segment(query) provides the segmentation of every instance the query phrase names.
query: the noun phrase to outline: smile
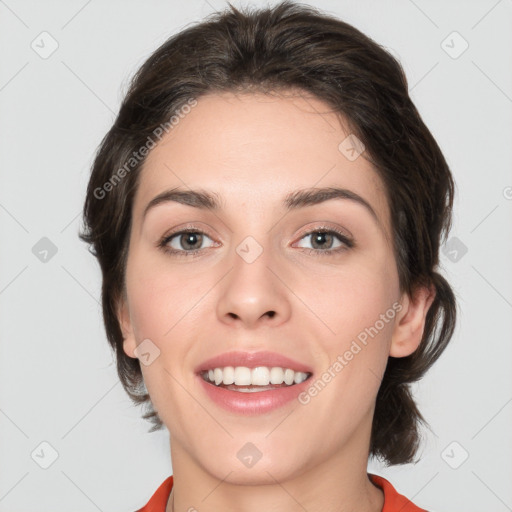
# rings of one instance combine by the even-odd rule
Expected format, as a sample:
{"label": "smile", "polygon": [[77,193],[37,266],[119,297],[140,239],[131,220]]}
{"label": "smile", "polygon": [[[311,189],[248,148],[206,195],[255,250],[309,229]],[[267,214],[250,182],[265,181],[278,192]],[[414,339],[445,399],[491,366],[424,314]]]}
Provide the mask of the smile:
{"label": "smile", "polygon": [[226,389],[233,391],[248,393],[255,392],[262,392],[283,387],[287,387],[302,383],[312,375],[308,372],[296,371],[290,368],[261,366],[253,368],[242,366],[227,366],[214,368],[201,372],[201,377],[207,382]]}

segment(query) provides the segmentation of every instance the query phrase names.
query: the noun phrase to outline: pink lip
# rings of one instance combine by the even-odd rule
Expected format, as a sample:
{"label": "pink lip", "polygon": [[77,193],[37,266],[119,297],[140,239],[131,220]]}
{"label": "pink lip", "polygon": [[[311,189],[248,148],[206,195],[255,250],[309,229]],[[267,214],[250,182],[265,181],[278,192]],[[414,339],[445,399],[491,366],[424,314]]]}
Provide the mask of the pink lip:
{"label": "pink lip", "polygon": [[207,360],[202,363],[195,369],[195,373],[199,373],[206,370],[217,368],[223,368],[229,366],[243,366],[251,368],[260,366],[273,367],[289,368],[295,371],[299,371],[307,373],[312,373],[313,371],[311,367],[282,355],[274,352],[264,351],[253,353],[236,351],[225,353]]}
{"label": "pink lip", "polygon": [[289,386],[276,388],[272,390],[250,393],[246,393],[227,389],[205,381],[200,375],[196,376],[209,399],[224,409],[234,413],[245,415],[254,415],[266,413],[283,406],[288,403],[297,399],[298,395],[306,390],[310,386],[311,378],[307,379],[301,383]]}
{"label": "pink lip", "polygon": [[248,393],[230,390],[205,381],[200,374],[206,370],[231,366],[243,366],[251,368],[260,366],[288,368],[298,371],[312,374],[311,367],[282,355],[272,352],[264,351],[255,353],[241,352],[229,352],[204,361],[196,369],[196,376],[208,397],[219,406],[231,412],[246,415],[255,415],[265,413],[281,407],[295,399],[310,385],[311,377],[301,383],[260,392]]}

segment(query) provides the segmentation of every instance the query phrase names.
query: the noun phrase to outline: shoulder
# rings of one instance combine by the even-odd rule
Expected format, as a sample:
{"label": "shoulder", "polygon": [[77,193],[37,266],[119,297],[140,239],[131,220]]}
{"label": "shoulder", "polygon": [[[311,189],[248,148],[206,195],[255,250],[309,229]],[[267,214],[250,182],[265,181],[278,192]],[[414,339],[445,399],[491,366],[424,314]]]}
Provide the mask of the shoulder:
{"label": "shoulder", "polygon": [[171,475],[165,479],[163,483],[159,486],[146,505],[140,509],[135,512],[165,512],[168,500],[172,489],[173,483],[173,476]]}
{"label": "shoulder", "polygon": [[418,507],[410,500],[397,492],[390,482],[384,478],[373,474],[369,474],[370,480],[382,490],[384,494],[384,506],[382,512],[427,512],[426,510]]}

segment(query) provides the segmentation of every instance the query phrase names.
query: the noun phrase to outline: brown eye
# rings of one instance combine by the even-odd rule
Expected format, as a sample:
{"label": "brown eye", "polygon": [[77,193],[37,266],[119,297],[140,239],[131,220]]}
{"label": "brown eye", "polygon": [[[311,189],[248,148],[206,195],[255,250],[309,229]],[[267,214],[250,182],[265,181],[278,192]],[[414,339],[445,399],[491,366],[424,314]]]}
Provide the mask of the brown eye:
{"label": "brown eye", "polygon": [[329,230],[316,230],[305,234],[300,241],[310,239],[311,247],[305,247],[303,244],[298,246],[316,252],[323,253],[321,252],[330,253],[337,252],[353,246],[353,242],[345,236],[335,231]]}
{"label": "brown eye", "polygon": [[183,231],[177,232],[164,238],[160,244],[162,248],[171,253],[181,253],[185,255],[197,253],[199,251],[204,248],[203,243],[207,240],[212,240],[207,235],[199,231]]}

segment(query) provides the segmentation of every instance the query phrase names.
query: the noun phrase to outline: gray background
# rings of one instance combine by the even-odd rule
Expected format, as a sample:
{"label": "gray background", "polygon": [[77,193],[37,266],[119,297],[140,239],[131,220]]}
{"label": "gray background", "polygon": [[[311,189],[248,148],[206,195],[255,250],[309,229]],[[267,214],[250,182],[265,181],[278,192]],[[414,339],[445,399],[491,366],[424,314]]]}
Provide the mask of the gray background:
{"label": "gray background", "polygon": [[[0,325],[0,511],[131,511],[143,505],[171,470],[167,432],[147,433],[148,427],[121,388],[103,330],[99,301],[101,281],[97,263],[77,237],[82,203],[94,150],[113,121],[129,77],[157,46],[177,30],[225,6],[225,1],[116,1],[82,0],[46,2],[7,0],[0,3]],[[511,381],[512,239],[511,113],[512,109],[512,0],[452,1],[401,0],[392,2],[319,0],[309,2],[351,23],[389,49],[404,65],[414,102],[442,148],[457,182],[454,225],[440,267],[457,292],[460,315],[456,333],[444,356],[415,389],[421,409],[434,431],[426,431],[421,463],[386,469],[372,463],[370,469],[390,479],[397,489],[422,507],[436,512],[459,510],[470,512],[512,510],[512,385]],[[52,44],[59,44],[55,52],[46,58]]]}

